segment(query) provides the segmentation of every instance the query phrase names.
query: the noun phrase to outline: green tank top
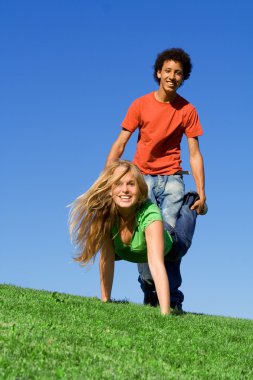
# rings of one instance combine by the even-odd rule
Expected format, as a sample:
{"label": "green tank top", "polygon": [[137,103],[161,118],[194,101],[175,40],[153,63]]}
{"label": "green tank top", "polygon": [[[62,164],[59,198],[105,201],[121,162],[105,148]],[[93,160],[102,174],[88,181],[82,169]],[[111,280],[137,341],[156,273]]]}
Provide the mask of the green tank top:
{"label": "green tank top", "polygon": [[[162,221],[162,217],[161,212],[158,206],[154,204],[150,201],[147,201],[137,210],[133,235],[131,241],[129,245],[123,243],[120,237],[118,223],[115,223],[112,230],[112,234],[114,245],[115,252],[118,256],[124,260],[132,262],[137,263],[147,262],[147,248],[145,236],[145,228],[153,222],[158,220]],[[168,231],[164,229],[164,256],[171,250],[172,246],[172,239]]]}

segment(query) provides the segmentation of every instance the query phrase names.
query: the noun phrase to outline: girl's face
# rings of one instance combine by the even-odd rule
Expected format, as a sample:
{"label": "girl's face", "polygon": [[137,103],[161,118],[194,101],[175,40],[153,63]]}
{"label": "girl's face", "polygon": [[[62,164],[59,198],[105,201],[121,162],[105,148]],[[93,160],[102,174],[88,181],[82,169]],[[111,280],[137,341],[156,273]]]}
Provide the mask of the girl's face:
{"label": "girl's face", "polygon": [[[118,207],[118,208],[127,209],[137,205],[139,198],[140,193],[138,185],[136,180],[134,176],[131,171],[129,171],[114,184],[112,188],[112,196],[115,203]],[[114,175],[118,175],[126,169],[122,167],[119,167],[115,170]]]}

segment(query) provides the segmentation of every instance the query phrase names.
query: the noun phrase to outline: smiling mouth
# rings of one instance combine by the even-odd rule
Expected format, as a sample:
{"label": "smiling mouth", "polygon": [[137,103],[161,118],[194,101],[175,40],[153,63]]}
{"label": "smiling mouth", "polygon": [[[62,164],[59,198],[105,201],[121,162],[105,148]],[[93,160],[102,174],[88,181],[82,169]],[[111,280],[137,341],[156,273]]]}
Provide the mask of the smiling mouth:
{"label": "smiling mouth", "polygon": [[170,81],[166,82],[166,83],[171,86],[175,86],[176,84],[176,83]]}

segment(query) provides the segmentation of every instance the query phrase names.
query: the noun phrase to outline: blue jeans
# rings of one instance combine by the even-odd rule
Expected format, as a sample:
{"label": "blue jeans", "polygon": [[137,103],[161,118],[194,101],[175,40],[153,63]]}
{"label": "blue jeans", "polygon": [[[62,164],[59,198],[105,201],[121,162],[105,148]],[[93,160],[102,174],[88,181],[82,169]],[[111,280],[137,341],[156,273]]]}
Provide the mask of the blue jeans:
{"label": "blue jeans", "polygon": [[182,175],[145,175],[144,177],[146,182],[148,186],[148,196],[153,203],[157,204],[161,211],[162,212],[163,220],[169,224],[174,227],[176,222],[177,216],[182,204],[185,190],[185,188],[183,180]]}
{"label": "blue jeans", "polygon": [[[152,202],[158,205],[162,213],[163,219],[166,224],[173,228],[175,226],[178,214],[183,202],[185,189],[182,175],[145,175],[144,177],[149,189],[148,195]],[[183,293],[178,289],[181,285],[182,281],[180,270],[181,258],[179,258],[175,261],[170,261],[166,262],[166,269],[170,285],[171,308],[177,306],[181,309],[184,298]],[[139,278],[138,280],[144,293],[144,301],[149,298],[150,294],[154,295],[155,289],[153,279],[147,262],[138,264]]]}
{"label": "blue jeans", "polygon": [[180,210],[174,227],[170,226],[168,223],[164,222],[164,227],[167,229],[171,236],[173,241],[173,245],[171,250],[165,257],[165,267],[167,262],[176,261],[182,258],[187,252],[191,245],[195,229],[196,224],[197,214],[196,210],[191,210],[190,208],[197,198],[199,197],[197,193],[193,191],[186,193],[183,200],[183,203]]}

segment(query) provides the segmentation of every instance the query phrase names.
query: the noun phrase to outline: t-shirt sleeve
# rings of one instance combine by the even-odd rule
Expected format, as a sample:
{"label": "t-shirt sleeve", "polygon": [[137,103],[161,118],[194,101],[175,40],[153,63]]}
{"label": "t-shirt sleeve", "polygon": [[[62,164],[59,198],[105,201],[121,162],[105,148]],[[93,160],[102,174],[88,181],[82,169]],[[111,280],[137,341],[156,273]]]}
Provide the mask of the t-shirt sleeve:
{"label": "t-shirt sleeve", "polygon": [[157,220],[162,221],[162,217],[161,212],[158,206],[154,204],[151,203],[147,205],[147,206],[143,211],[143,212],[140,217],[139,221],[142,231],[146,231],[145,230],[152,222],[157,221]]}
{"label": "t-shirt sleeve", "polygon": [[187,114],[185,122],[185,133],[188,138],[191,138],[199,136],[203,134],[203,132],[199,118],[196,110],[193,106],[192,108],[188,114]]}
{"label": "t-shirt sleeve", "polygon": [[123,121],[121,125],[122,127],[132,133],[139,127],[140,121],[140,117],[139,104],[138,99],[131,104]]}

